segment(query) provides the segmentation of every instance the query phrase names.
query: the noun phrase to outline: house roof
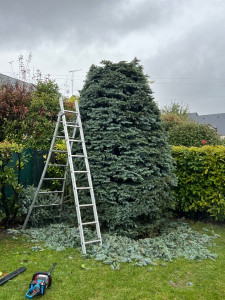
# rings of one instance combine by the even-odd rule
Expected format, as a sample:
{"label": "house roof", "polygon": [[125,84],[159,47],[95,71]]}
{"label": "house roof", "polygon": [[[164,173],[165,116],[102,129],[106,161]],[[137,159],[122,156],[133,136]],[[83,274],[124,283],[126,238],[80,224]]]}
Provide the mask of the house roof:
{"label": "house roof", "polygon": [[3,84],[9,83],[11,84],[15,84],[17,82],[21,85],[26,85],[29,89],[29,87],[33,87],[33,84],[17,79],[6,75],[0,73],[0,87]]}
{"label": "house roof", "polygon": [[210,125],[215,128],[220,135],[225,135],[225,113],[214,114],[204,115],[199,115],[195,112],[196,113],[190,113],[189,116],[190,118],[199,123],[204,124]]}

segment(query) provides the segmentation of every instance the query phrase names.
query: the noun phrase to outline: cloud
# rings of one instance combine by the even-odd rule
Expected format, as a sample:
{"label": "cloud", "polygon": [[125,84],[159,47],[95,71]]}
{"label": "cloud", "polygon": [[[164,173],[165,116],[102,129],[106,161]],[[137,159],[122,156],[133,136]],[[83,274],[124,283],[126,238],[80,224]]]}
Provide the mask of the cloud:
{"label": "cloud", "polygon": [[132,32],[137,32],[150,27],[155,28],[164,22],[173,15],[178,0],[172,0],[169,5],[164,1],[143,1],[129,0],[125,1],[117,0],[110,1],[98,0],[97,1],[89,0],[80,1],[76,0],[68,0],[64,1],[58,0],[48,0],[42,1],[26,0],[14,1],[2,1],[0,13],[0,37],[4,42],[3,47],[14,46],[21,47],[21,43],[26,47],[31,44],[35,45],[39,45],[45,40],[55,41],[59,40],[71,45],[78,43],[81,45],[86,45],[94,43],[109,44],[119,40]]}
{"label": "cloud", "polygon": [[[155,97],[161,106],[166,105],[172,100],[188,103],[192,111],[197,111],[201,113],[218,113],[222,110],[225,111],[225,105],[222,100],[225,96],[225,84],[223,84],[223,78],[225,78],[225,69],[222,67],[225,63],[225,57],[223,54],[225,47],[225,41],[223,38],[223,29],[225,25],[222,7],[217,5],[211,6],[208,1],[204,7],[198,4],[193,7],[196,9],[187,9],[182,19],[177,21],[179,26],[173,34],[172,30],[167,31],[168,35],[167,41],[155,55],[144,60],[146,71],[157,81],[151,86],[155,93]],[[188,16],[192,15],[191,23],[187,23]],[[218,0],[216,4],[221,4],[225,9],[225,4]],[[176,28],[173,23],[172,28]]]}
{"label": "cloud", "polygon": [[[6,1],[0,0],[1,4],[0,15],[0,36],[1,40],[0,57],[1,72],[11,70],[8,62],[14,60],[14,69],[19,63],[15,61],[19,54],[30,50],[33,55],[32,63],[45,74],[61,74],[62,78],[55,76],[61,86],[64,79],[70,85],[70,76],[68,71],[72,69],[83,69],[79,73],[75,73],[75,89],[81,89],[85,75],[91,64],[97,64],[104,59],[116,62],[122,60],[130,61],[136,56],[144,67],[144,71],[153,78],[158,77],[152,87],[160,106],[169,104],[171,100],[187,102],[193,110],[206,111],[225,109],[221,96],[225,94],[221,79],[225,78],[224,69],[224,49],[225,43],[223,37],[225,1],[221,0],[169,0],[82,0],[46,0],[33,1],[35,0]],[[203,81],[203,77],[210,78]],[[167,79],[158,79],[162,77]]]}

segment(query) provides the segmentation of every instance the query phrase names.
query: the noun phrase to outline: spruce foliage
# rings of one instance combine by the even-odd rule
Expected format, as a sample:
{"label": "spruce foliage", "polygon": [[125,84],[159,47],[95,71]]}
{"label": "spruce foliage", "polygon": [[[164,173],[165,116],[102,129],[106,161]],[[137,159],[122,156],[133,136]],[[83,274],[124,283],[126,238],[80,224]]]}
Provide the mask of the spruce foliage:
{"label": "spruce foliage", "polygon": [[161,122],[159,109],[154,101],[151,90],[138,60],[134,59],[131,63],[124,62],[114,63],[107,61],[103,61],[101,66],[92,65],[89,71],[80,96],[80,108],[87,149],[92,176],[99,217],[102,227],[114,231],[134,237],[147,235],[158,228],[168,216],[168,212],[173,205],[173,199],[171,193],[171,186],[175,184],[176,179],[173,173],[173,164],[170,151]]}

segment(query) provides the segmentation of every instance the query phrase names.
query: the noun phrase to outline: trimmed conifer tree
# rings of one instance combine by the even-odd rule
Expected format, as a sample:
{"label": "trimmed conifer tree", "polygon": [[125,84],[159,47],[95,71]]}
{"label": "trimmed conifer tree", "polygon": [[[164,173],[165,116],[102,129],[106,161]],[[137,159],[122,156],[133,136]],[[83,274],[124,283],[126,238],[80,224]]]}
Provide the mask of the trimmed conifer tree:
{"label": "trimmed conifer tree", "polygon": [[173,199],[170,188],[175,184],[176,179],[173,173],[173,163],[171,155],[171,150],[166,141],[165,133],[161,122],[159,109],[154,101],[147,79],[137,59],[129,63],[125,62],[113,63],[109,61],[103,61],[101,66],[92,65],[89,71],[83,88],[80,95],[80,108],[86,143],[97,205],[98,213],[102,228],[135,237],[144,236],[157,229],[168,216],[168,213],[173,206]]}

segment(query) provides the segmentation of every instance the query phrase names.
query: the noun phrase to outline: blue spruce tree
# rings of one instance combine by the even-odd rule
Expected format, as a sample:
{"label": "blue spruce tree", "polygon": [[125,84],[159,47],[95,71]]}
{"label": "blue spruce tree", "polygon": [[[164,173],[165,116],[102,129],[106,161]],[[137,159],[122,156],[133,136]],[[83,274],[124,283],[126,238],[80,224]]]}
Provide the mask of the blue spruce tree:
{"label": "blue spruce tree", "polygon": [[169,212],[173,206],[173,198],[170,187],[175,184],[176,179],[173,173],[173,163],[170,151],[161,122],[159,109],[154,101],[147,79],[136,58],[130,63],[125,62],[113,63],[109,61],[103,61],[101,66],[92,65],[89,71],[83,88],[80,95],[80,107],[86,143],[100,222],[102,228],[134,237],[146,236],[159,229],[167,218]]}

